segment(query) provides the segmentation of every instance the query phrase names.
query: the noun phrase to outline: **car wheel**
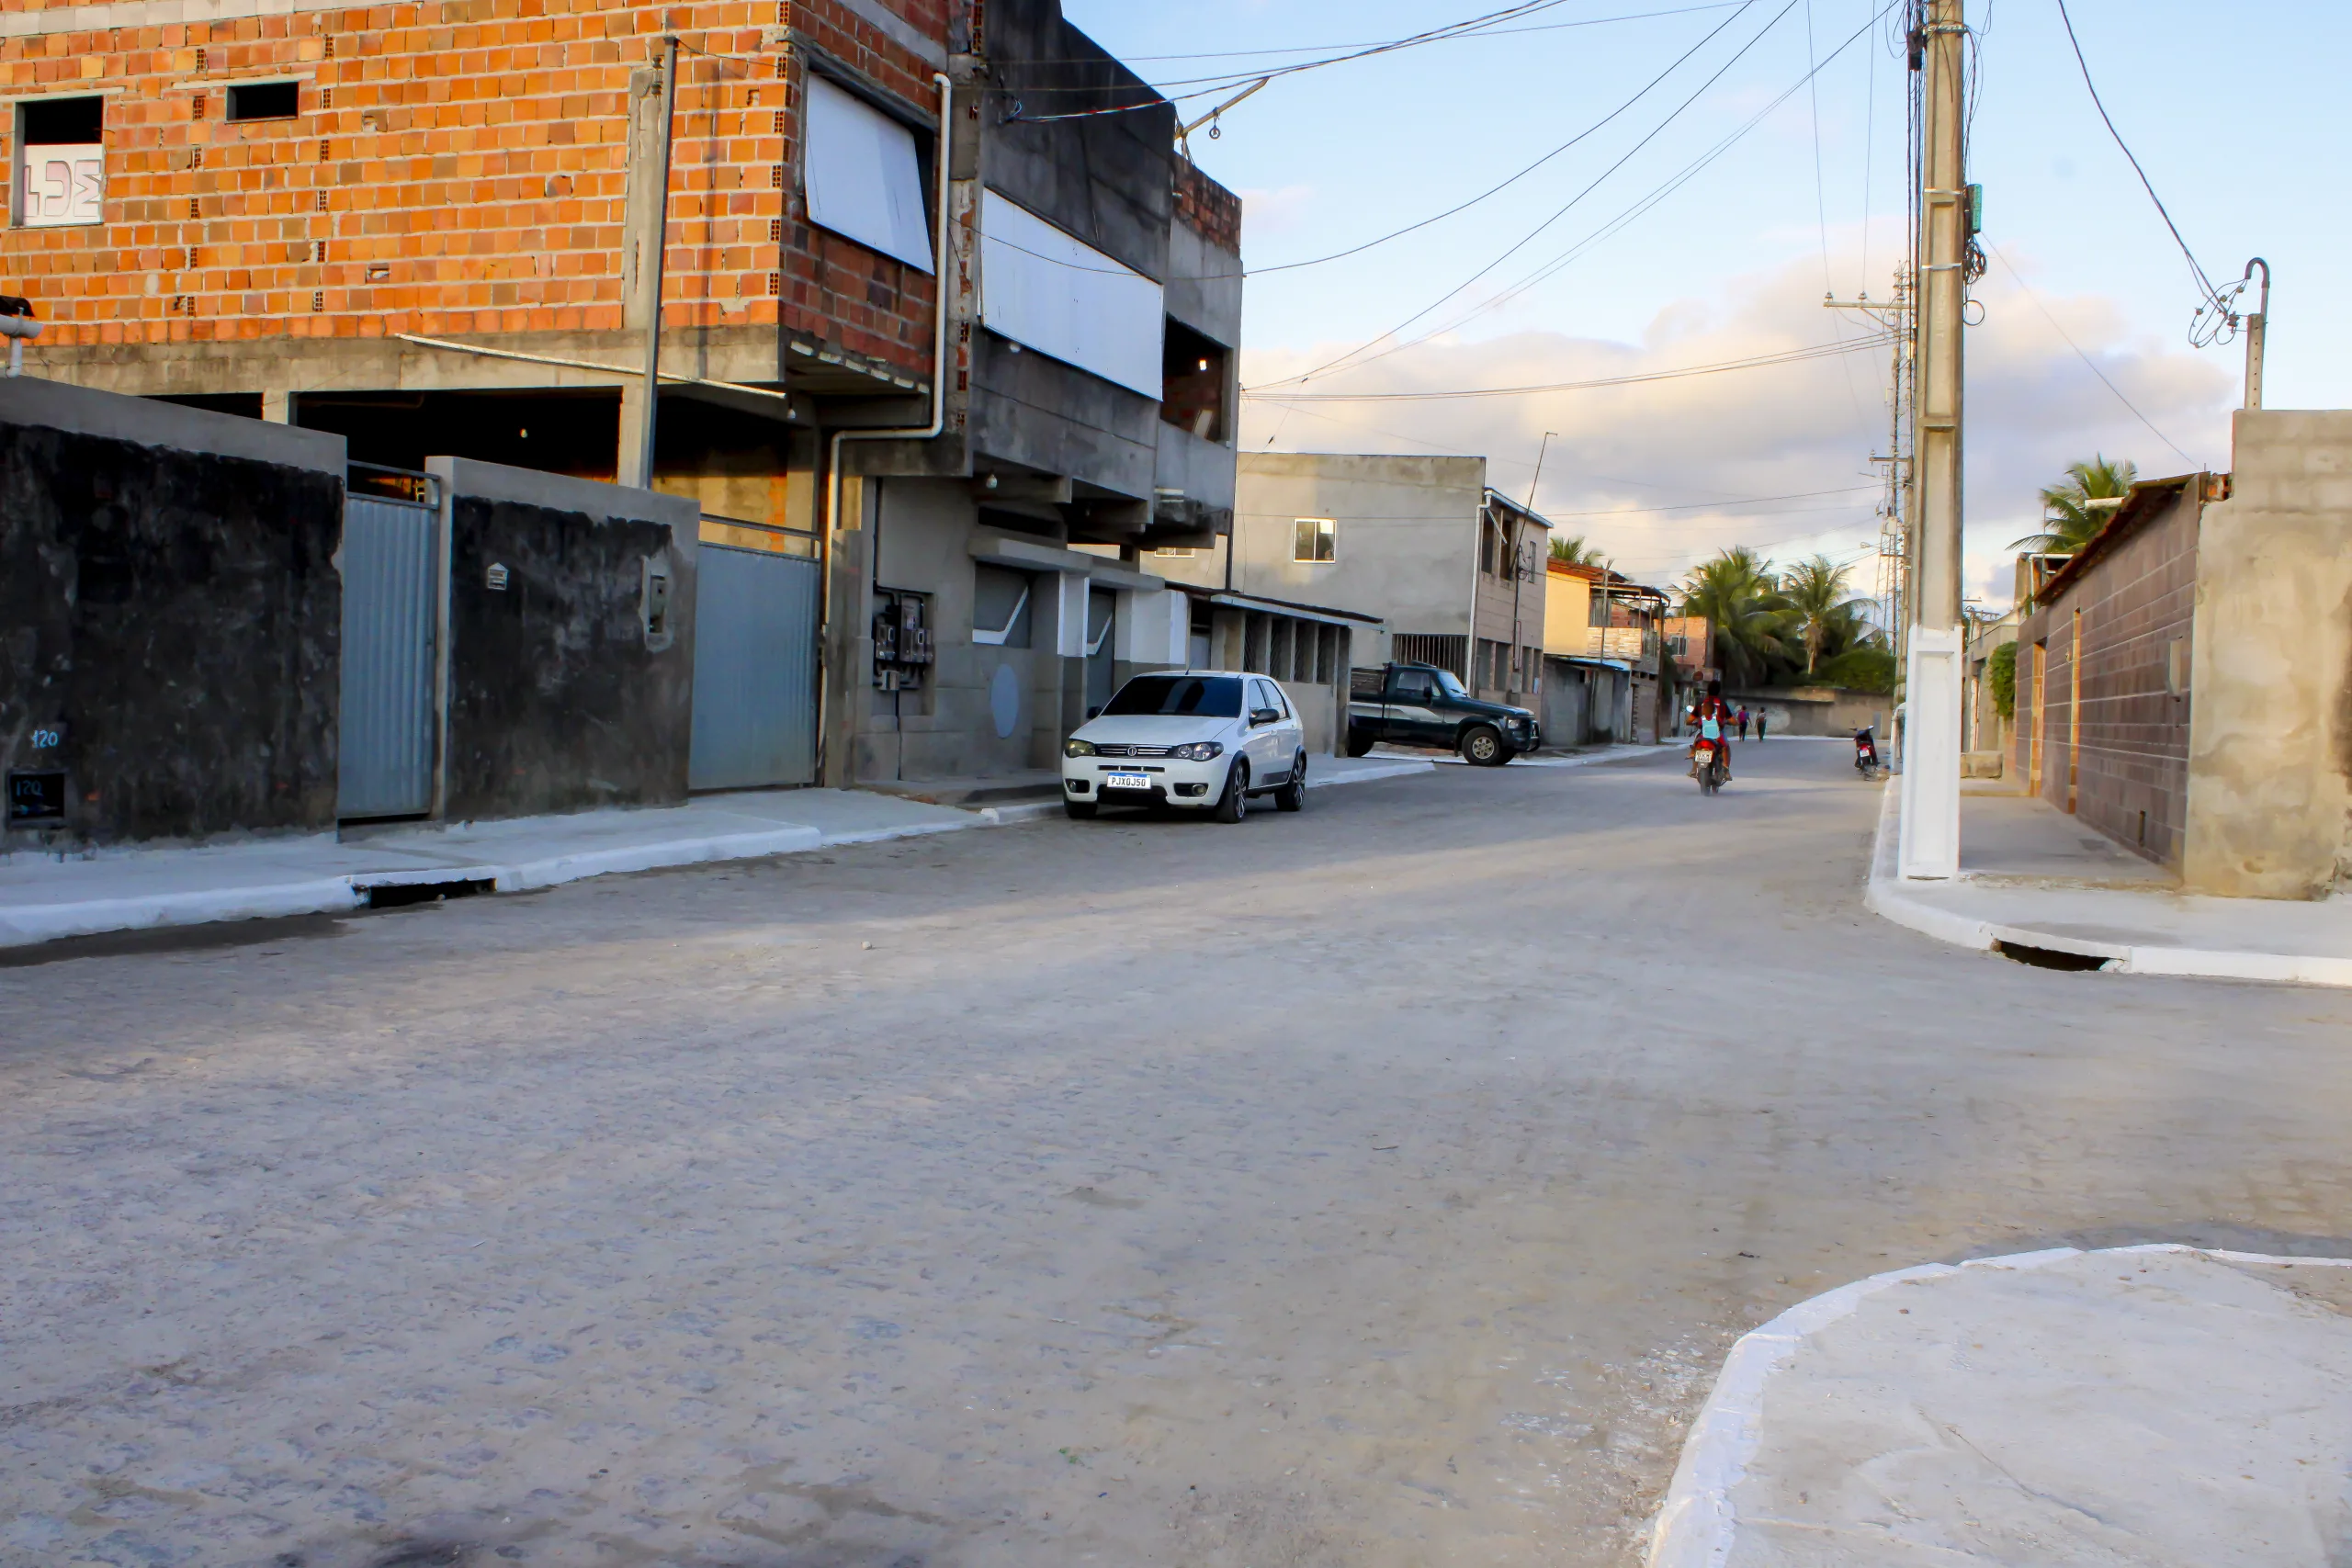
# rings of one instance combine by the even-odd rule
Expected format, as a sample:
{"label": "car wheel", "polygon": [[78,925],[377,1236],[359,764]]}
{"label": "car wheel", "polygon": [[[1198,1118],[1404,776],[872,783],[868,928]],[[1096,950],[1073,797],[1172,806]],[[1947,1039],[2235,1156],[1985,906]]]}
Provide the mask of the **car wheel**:
{"label": "car wheel", "polygon": [[1490,726],[1477,725],[1464,732],[1460,741],[1459,753],[1469,763],[1483,766],[1500,766],[1510,761],[1514,753],[1498,730]]}
{"label": "car wheel", "polygon": [[1306,757],[1303,750],[1295,754],[1289,779],[1273,793],[1278,810],[1285,812],[1297,812],[1303,809],[1306,782]]}
{"label": "car wheel", "polygon": [[1066,800],[1064,804],[1068,818],[1079,820],[1088,820],[1095,818],[1099,810],[1098,804],[1092,801]]}
{"label": "car wheel", "polygon": [[1237,758],[1230,766],[1225,790],[1214,811],[1215,820],[1229,824],[1241,822],[1248,813],[1249,768],[1246,760]]}
{"label": "car wheel", "polygon": [[1349,734],[1345,745],[1346,754],[1351,758],[1361,758],[1367,755],[1376,742],[1374,738],[1351,730]]}

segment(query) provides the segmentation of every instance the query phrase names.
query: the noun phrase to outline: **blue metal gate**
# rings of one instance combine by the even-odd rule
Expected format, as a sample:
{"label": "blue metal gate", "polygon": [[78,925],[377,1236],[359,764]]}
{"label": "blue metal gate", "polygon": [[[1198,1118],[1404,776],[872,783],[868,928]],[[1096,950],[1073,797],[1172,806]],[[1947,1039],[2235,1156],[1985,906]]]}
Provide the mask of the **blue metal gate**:
{"label": "blue metal gate", "polygon": [[342,559],[343,594],[338,816],[345,819],[422,815],[432,808],[435,736],[435,640],[438,599],[437,549],[439,525],[437,481],[426,475],[355,467],[347,496]]}
{"label": "blue metal gate", "polygon": [[689,786],[699,790],[799,785],[814,782],[820,567],[814,560],[770,551],[721,547],[706,540],[698,550],[693,720]]}

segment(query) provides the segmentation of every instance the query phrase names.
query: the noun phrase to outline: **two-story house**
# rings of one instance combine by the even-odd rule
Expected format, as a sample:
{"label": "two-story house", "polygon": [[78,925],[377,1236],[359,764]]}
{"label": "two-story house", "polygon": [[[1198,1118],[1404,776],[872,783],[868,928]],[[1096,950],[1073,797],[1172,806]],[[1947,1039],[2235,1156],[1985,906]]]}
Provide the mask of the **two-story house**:
{"label": "two-story house", "polygon": [[695,690],[697,788],[977,773],[1043,764],[1118,668],[1182,662],[1192,615],[1138,553],[1216,539],[1232,511],[1234,357],[1240,324],[1239,203],[1179,153],[1171,106],[1061,17],[1057,0],[429,0],[369,9],[282,0],[25,0],[0,17],[8,227],[0,232],[0,292],[28,296],[45,328],[31,358],[37,375],[343,434],[354,460],[413,472],[432,457],[471,457],[692,496],[704,513]]}
{"label": "two-story house", "polygon": [[[1481,698],[1532,706],[1542,686],[1548,522],[1487,485],[1486,458],[1470,457],[1250,453],[1239,456],[1233,531],[1203,551],[1152,557],[1153,570],[1180,582],[1377,617],[1385,624],[1385,658],[1447,668]],[[1357,663],[1380,663],[1381,652],[1366,638],[1355,655]]]}

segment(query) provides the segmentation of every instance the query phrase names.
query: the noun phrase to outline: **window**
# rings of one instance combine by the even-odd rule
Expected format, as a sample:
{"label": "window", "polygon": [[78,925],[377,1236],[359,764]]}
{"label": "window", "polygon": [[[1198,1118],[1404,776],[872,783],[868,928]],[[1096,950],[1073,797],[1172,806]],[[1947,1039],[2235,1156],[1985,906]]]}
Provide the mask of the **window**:
{"label": "window", "polygon": [[1438,695],[1438,682],[1430,672],[1419,671],[1400,671],[1396,677],[1394,690],[1396,700],[1408,702],[1433,702]]}
{"label": "window", "polygon": [[981,563],[976,569],[972,641],[980,645],[1022,648],[1031,647],[1031,606],[1033,580],[1028,573]]}
{"label": "window", "polygon": [[17,162],[14,195],[15,220],[24,227],[51,227],[101,222],[105,183],[103,97],[96,96],[25,99],[17,106],[16,129]]}
{"label": "window", "polygon": [[1491,523],[1482,519],[1480,570],[1490,576],[1496,572],[1498,555],[1498,535]]}
{"label": "window", "polygon": [[272,82],[231,85],[227,91],[226,118],[231,122],[296,118],[299,113],[300,84],[295,82]]}
{"label": "window", "polygon": [[1271,709],[1282,718],[1291,717],[1291,711],[1285,698],[1275,682],[1264,680],[1251,681],[1253,709]]}
{"label": "window", "polygon": [[1229,438],[1226,416],[1226,394],[1229,349],[1170,317],[1164,325],[1160,419],[1207,441],[1224,442]]}
{"label": "window", "polygon": [[983,323],[994,333],[1151,399],[1161,397],[1166,320],[1162,286],[992,189],[982,190],[980,310]]}
{"label": "window", "polygon": [[1172,716],[1215,717],[1239,717],[1243,682],[1236,678],[1168,675],[1144,675],[1129,680],[1102,709],[1103,716]]}
{"label": "window", "polygon": [[1303,518],[1295,521],[1295,560],[1303,563],[1327,563],[1335,560],[1335,520]]}
{"label": "window", "polygon": [[821,76],[810,73],[806,84],[804,189],[810,221],[928,274],[935,269],[914,130]]}

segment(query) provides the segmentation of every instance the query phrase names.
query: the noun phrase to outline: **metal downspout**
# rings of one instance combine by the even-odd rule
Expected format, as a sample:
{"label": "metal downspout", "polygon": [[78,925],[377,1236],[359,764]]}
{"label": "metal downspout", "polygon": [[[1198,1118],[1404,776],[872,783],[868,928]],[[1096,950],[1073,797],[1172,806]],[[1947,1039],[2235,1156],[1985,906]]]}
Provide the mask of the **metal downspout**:
{"label": "metal downspout", "polygon": [[[922,427],[834,431],[828,444],[825,515],[820,533],[820,614],[819,634],[820,655],[828,649],[831,622],[831,575],[833,535],[840,529],[842,446],[849,441],[933,439],[944,432],[950,290],[954,275],[950,255],[950,189],[953,81],[943,72],[932,75],[939,96],[934,172],[936,215],[934,228],[935,322],[932,372],[932,419]],[[817,777],[822,784],[828,761],[831,670],[820,668],[817,720]],[[879,512],[866,570],[861,576],[862,597],[870,601],[879,563]]]}

